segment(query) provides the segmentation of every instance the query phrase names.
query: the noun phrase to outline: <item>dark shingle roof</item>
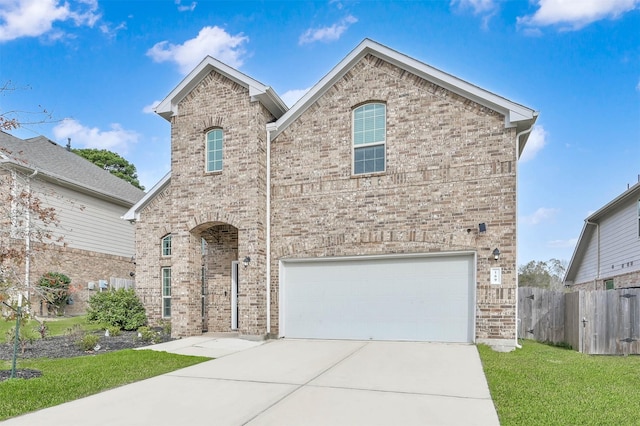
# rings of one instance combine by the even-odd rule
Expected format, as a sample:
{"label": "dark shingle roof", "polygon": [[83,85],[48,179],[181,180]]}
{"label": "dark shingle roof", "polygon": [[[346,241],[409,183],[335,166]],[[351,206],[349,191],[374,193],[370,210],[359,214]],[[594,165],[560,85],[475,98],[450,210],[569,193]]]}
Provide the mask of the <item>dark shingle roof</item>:
{"label": "dark shingle roof", "polygon": [[95,193],[130,204],[134,204],[144,196],[144,192],[125,181],[100,168],[87,160],[42,136],[23,140],[4,132],[0,132],[0,159],[29,169],[37,171],[64,184],[80,187]]}

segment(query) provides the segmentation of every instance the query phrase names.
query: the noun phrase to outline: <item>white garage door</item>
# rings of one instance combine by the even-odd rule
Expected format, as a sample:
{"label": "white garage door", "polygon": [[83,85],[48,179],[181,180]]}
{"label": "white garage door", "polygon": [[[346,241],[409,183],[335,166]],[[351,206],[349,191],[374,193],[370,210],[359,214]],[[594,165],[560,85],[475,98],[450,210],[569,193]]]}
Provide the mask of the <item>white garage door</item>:
{"label": "white garage door", "polygon": [[402,340],[450,342],[474,342],[474,313],[475,295],[473,254],[440,256],[412,256],[408,257],[388,256],[341,259],[337,258],[282,262],[280,272],[280,336],[296,338]]}

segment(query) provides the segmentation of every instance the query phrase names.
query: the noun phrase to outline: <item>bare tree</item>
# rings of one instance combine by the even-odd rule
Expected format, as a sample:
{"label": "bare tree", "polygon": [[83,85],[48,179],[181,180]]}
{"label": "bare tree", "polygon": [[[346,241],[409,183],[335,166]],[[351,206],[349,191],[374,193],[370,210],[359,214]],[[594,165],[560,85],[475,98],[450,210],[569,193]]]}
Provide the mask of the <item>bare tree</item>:
{"label": "bare tree", "polygon": [[[31,125],[41,124],[49,122],[53,122],[53,114],[40,105],[38,105],[38,111],[5,110],[0,110],[0,130],[7,132],[23,127],[27,127]],[[25,87],[17,88],[10,79],[0,87],[0,96],[4,96],[17,90],[28,90],[30,87]]]}

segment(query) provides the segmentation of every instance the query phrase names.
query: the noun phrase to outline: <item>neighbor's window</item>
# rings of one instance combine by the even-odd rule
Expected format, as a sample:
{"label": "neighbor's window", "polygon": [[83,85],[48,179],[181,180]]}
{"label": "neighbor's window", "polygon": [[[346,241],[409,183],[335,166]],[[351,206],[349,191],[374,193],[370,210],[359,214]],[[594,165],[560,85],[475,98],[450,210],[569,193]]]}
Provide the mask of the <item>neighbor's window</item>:
{"label": "neighbor's window", "polygon": [[381,103],[370,103],[357,108],[353,111],[353,174],[365,174],[385,171],[386,119],[386,105]]}
{"label": "neighbor's window", "polygon": [[613,279],[609,279],[604,281],[604,285],[606,290],[610,290],[614,289],[614,281]]}
{"label": "neighbor's window", "polygon": [[638,235],[640,238],[640,200],[638,200]]}
{"label": "neighbor's window", "polygon": [[167,318],[171,317],[171,268],[167,267],[162,268],[162,317]]}
{"label": "neighbor's window", "polygon": [[206,172],[222,171],[223,146],[223,131],[220,129],[214,129],[206,133]]}
{"label": "neighbor's window", "polygon": [[168,235],[162,238],[162,256],[171,256],[172,252],[171,239],[171,235]]}

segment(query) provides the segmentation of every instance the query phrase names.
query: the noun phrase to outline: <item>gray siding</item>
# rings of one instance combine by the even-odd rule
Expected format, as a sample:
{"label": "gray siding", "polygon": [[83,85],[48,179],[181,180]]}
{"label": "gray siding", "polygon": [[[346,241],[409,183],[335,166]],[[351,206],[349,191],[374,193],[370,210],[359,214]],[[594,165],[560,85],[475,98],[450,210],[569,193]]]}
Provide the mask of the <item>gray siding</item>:
{"label": "gray siding", "polygon": [[576,275],[575,283],[584,283],[598,278],[604,279],[628,273],[640,271],[640,238],[638,234],[638,199],[632,199],[607,217],[600,220],[600,268],[599,275],[597,270],[598,260],[597,256],[598,252],[598,231],[594,230],[583,259]]}
{"label": "gray siding", "polygon": [[53,207],[60,222],[58,227],[53,229],[54,237],[62,236],[66,245],[72,248],[128,257],[134,255],[134,225],[119,218],[127,211],[127,207],[115,205],[107,201],[74,191],[67,188],[35,180],[32,184],[33,193],[41,198],[47,207]]}

